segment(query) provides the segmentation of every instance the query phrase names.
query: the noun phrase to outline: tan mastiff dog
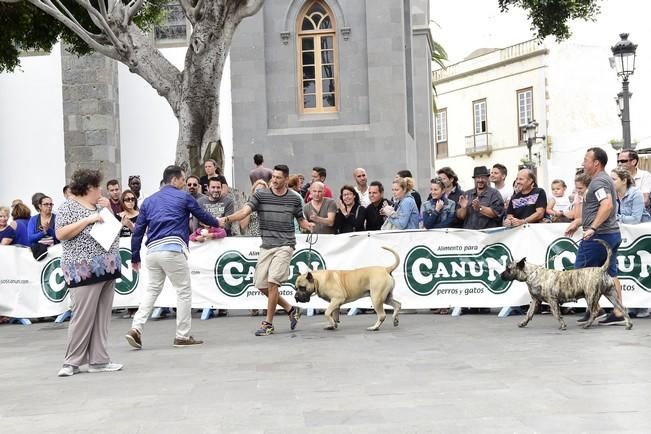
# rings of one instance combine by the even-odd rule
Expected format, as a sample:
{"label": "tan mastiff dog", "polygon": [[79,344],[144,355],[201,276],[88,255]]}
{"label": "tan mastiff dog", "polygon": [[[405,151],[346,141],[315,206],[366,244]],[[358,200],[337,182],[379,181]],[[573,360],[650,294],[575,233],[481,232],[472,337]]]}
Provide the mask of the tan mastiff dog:
{"label": "tan mastiff dog", "polygon": [[393,298],[393,291],[395,282],[390,273],[397,268],[400,262],[399,254],[387,247],[381,247],[394,255],[396,261],[389,267],[375,266],[367,267],[351,270],[320,270],[307,272],[298,277],[295,284],[296,288],[295,299],[299,302],[309,302],[311,295],[315,294],[330,303],[325,312],[325,316],[329,323],[325,329],[332,330],[336,329],[339,322],[339,309],[343,304],[354,301],[365,296],[370,296],[373,305],[377,315],[377,322],[366,330],[377,331],[386,318],[384,303],[393,306],[393,320],[394,326],[398,326],[401,303]]}

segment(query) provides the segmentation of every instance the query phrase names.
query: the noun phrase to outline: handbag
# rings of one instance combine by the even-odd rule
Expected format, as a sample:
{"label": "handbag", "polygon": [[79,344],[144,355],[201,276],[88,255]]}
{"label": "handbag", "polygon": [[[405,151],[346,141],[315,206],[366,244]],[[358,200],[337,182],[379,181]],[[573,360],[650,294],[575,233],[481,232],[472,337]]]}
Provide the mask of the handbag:
{"label": "handbag", "polygon": [[47,255],[48,251],[48,247],[42,243],[36,242],[31,245],[31,249],[34,259],[38,260],[39,261],[43,260]]}

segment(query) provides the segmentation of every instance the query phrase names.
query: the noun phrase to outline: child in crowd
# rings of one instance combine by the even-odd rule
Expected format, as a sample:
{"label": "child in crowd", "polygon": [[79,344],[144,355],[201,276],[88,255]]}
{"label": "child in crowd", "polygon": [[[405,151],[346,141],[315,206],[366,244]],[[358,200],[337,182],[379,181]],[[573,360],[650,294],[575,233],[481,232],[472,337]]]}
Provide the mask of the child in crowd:
{"label": "child in crowd", "polygon": [[226,237],[226,233],[224,229],[220,227],[198,227],[190,236],[190,241],[197,242],[202,242],[213,239],[218,239]]}
{"label": "child in crowd", "polygon": [[556,178],[551,185],[552,195],[548,201],[547,208],[547,213],[551,218],[551,222],[568,222],[571,220],[563,214],[569,210],[571,205],[569,197],[566,196],[567,184],[562,180]]}

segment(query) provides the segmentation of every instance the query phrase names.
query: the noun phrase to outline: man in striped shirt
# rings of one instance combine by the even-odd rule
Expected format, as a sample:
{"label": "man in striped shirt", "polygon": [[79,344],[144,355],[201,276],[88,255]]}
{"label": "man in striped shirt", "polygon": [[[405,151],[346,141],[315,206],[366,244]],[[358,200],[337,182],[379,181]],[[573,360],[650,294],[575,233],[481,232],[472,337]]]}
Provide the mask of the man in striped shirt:
{"label": "man in striped shirt", "polygon": [[220,225],[229,224],[234,221],[238,221],[249,215],[253,211],[257,211],[262,241],[254,276],[255,287],[268,297],[267,317],[255,334],[257,336],[266,336],[272,334],[274,330],[272,323],[277,304],[281,306],[288,314],[290,321],[290,329],[294,330],[300,316],[299,308],[290,304],[279,293],[279,288],[289,276],[290,261],[293,254],[296,242],[293,219],[297,219],[301,228],[310,231],[314,230],[314,224],[304,218],[299,196],[289,191],[287,185],[290,171],[286,165],[275,165],[271,179],[271,188],[256,191],[245,205],[235,213],[220,219]]}

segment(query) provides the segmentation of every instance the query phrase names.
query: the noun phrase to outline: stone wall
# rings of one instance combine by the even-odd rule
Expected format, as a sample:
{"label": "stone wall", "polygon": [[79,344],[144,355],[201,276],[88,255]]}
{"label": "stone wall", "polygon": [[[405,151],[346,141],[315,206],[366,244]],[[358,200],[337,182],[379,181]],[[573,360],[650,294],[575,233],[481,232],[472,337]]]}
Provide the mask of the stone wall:
{"label": "stone wall", "polygon": [[114,178],[121,179],[120,159],[118,81],[117,62],[100,54],[95,54],[79,57],[62,48],[62,81],[66,180],[69,180],[72,173],[79,168],[94,168],[102,170],[105,181]]}

